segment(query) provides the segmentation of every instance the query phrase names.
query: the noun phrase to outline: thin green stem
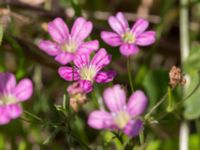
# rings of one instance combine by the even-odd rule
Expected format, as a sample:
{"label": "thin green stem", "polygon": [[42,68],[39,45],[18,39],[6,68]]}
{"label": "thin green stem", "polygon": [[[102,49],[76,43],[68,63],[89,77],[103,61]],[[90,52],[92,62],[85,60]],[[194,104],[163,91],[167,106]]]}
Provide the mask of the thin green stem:
{"label": "thin green stem", "polygon": [[174,108],[173,105],[174,107],[174,101],[173,101],[171,88],[172,87],[168,86],[168,105],[166,111],[168,112],[172,112]]}
{"label": "thin green stem", "polygon": [[76,139],[76,143],[77,141],[83,148],[87,150],[91,150],[91,148],[80,140],[75,134],[71,133],[70,132],[71,137],[73,137],[75,141]]}
{"label": "thin green stem", "polygon": [[[146,119],[144,120],[148,120],[148,119],[150,116],[156,109],[158,107],[165,101],[168,96],[168,89],[167,91],[163,97],[155,104],[157,105],[153,105],[155,106],[146,114],[144,118]],[[176,88],[175,87],[170,90],[172,91]]]}
{"label": "thin green stem", "polygon": [[122,145],[124,144],[122,137],[120,133],[113,132],[113,133],[118,140],[119,140]]}
{"label": "thin green stem", "polygon": [[[173,111],[178,110],[179,107],[180,109],[180,105],[181,107],[183,103],[187,100],[196,92],[200,85],[200,78],[199,76],[199,81],[195,87],[190,94],[181,100],[175,105],[173,110],[170,112],[175,112]],[[159,116],[161,117],[157,117],[160,118],[157,120],[159,120],[165,117],[168,113],[166,114],[165,112],[163,115],[163,113]]]}
{"label": "thin green stem", "polygon": [[56,128],[48,137],[43,143],[45,146],[47,144],[54,139],[59,132],[61,130],[58,128]]}
{"label": "thin green stem", "polygon": [[25,110],[24,113],[37,120],[41,122],[43,122],[43,120],[39,117]]}
{"label": "thin green stem", "polygon": [[146,119],[144,120],[148,120],[148,119],[150,116],[156,109],[158,107],[165,101],[168,95],[168,91],[160,100],[160,102],[159,100],[155,106],[154,104],[154,107],[146,114],[144,118]]}
{"label": "thin green stem", "polygon": [[195,87],[190,94],[177,103],[174,108],[177,109],[190,97],[196,92],[200,85],[200,80],[199,82]]}
{"label": "thin green stem", "polygon": [[144,131],[143,128],[140,132],[139,136],[140,144],[143,145],[144,143]]}
{"label": "thin green stem", "polygon": [[75,64],[71,63],[72,67],[72,81],[74,81],[74,69],[75,71],[74,65]]}
{"label": "thin green stem", "polygon": [[131,69],[130,57],[128,57],[127,60],[127,69],[128,73],[129,83],[131,87],[131,92],[134,92],[133,82],[132,78]]}

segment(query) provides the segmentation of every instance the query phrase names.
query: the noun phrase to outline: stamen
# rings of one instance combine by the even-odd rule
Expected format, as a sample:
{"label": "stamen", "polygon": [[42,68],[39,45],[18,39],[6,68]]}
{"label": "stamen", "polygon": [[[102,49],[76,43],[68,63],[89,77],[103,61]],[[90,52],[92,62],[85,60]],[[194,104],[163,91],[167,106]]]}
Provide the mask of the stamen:
{"label": "stamen", "polygon": [[96,74],[96,69],[94,67],[90,66],[88,66],[90,67],[86,66],[82,68],[80,72],[80,75],[83,80],[88,80],[93,81],[94,78]]}
{"label": "stamen", "polygon": [[14,96],[10,95],[4,95],[6,96],[1,96],[0,99],[0,106],[3,105],[7,105],[16,103],[16,98]]}
{"label": "stamen", "polygon": [[122,129],[126,126],[129,121],[131,117],[130,116],[127,112],[123,111],[119,111],[114,118],[114,121],[117,126],[121,129]]}
{"label": "stamen", "polygon": [[71,42],[63,44],[61,47],[62,50],[67,52],[72,53],[76,52],[77,46],[77,44],[75,42],[71,41]]}
{"label": "stamen", "polygon": [[134,34],[129,31],[125,32],[122,36],[122,40],[126,43],[133,44],[135,42],[135,38]]}

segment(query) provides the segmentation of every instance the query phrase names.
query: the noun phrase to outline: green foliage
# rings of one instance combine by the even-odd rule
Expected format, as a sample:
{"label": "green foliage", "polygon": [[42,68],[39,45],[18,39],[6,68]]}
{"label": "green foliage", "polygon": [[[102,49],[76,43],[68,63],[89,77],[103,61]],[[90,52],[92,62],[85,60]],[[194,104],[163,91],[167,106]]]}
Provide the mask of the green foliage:
{"label": "green foliage", "polygon": [[199,150],[200,146],[200,135],[198,134],[192,134],[189,138],[189,149],[192,150]]}
{"label": "green foliage", "polygon": [[[0,14],[0,72],[7,71],[12,72],[17,75],[17,81],[26,76],[34,81],[34,94],[32,98],[22,105],[24,112],[20,118],[14,120],[8,125],[0,126],[0,150],[8,148],[19,150],[41,149],[41,150],[52,149],[58,150],[62,149],[77,150],[87,149],[102,150],[116,149],[123,150],[174,150],[178,149],[179,126],[183,119],[188,121],[191,132],[189,136],[189,150],[199,150],[200,146],[200,124],[194,124],[199,121],[200,113],[200,87],[197,86],[200,80],[199,72],[200,68],[199,22],[200,14],[200,0],[191,0],[188,7],[190,9],[190,27],[191,33],[189,37],[193,44],[192,44],[189,57],[181,67],[189,79],[182,94],[180,86],[174,90],[168,88],[168,72],[172,64],[180,64],[179,51],[179,26],[178,22],[180,7],[179,3],[173,0],[158,0],[149,5],[145,5],[146,1],[116,0],[46,0],[45,3],[38,6],[20,4],[10,1],[7,3],[3,1],[1,5]],[[90,128],[87,124],[88,114],[95,109],[108,110],[103,106],[102,95],[105,88],[116,84],[122,84],[127,90],[128,95],[132,94],[129,89],[126,62],[127,58],[121,55],[119,51],[119,47],[111,47],[102,41],[100,34],[102,30],[112,30],[108,25],[107,17],[118,11],[126,12],[131,26],[141,10],[148,13],[147,18],[150,22],[150,28],[155,29],[157,37],[156,44],[151,47],[140,48],[140,52],[130,60],[133,71],[131,75],[134,79],[134,90],[143,89],[148,97],[148,107],[147,114],[168,91],[168,94],[161,105],[151,114],[149,120],[145,120],[144,116],[140,116],[144,121],[144,144],[140,144],[139,137],[130,138],[124,135],[120,132],[115,132],[107,130],[97,130]],[[62,17],[68,24],[70,29],[74,20],[77,16],[83,16],[92,21],[94,26],[91,37],[87,40],[99,39],[100,47],[105,47],[109,54],[112,54],[112,62],[110,68],[117,71],[117,77],[112,83],[106,84],[95,84],[93,93],[87,95],[88,99],[87,103],[76,113],[70,107],[69,96],[66,92],[66,87],[70,84],[59,78],[57,71],[59,66],[54,59],[40,51],[37,45],[39,40],[45,38],[50,39],[45,28],[46,23],[57,17]],[[190,95],[184,104],[184,109],[174,110],[177,102]],[[154,55],[161,56],[154,63]],[[9,10],[8,15],[1,12],[5,9]],[[156,124],[156,129],[152,127]],[[73,17],[70,13],[75,14]]]}
{"label": "green foliage", "polygon": [[147,72],[142,84],[149,98],[149,108],[153,107],[158,100],[167,92],[168,82],[168,72],[162,69],[159,69],[155,70],[150,70]]}
{"label": "green foliage", "polygon": [[[200,77],[199,73],[200,69],[200,65],[199,61],[200,55],[200,46],[198,45],[194,46],[193,46],[190,52],[190,55],[184,64],[185,70],[188,78],[186,79],[189,79],[187,84],[186,86],[185,93],[187,94],[184,94],[185,96],[189,94],[193,91],[200,81]],[[200,88],[197,88],[195,92],[189,97],[185,103],[185,107],[184,116],[188,119],[195,119],[200,117],[200,108],[199,110],[200,102],[200,98],[199,100],[200,94]]]}

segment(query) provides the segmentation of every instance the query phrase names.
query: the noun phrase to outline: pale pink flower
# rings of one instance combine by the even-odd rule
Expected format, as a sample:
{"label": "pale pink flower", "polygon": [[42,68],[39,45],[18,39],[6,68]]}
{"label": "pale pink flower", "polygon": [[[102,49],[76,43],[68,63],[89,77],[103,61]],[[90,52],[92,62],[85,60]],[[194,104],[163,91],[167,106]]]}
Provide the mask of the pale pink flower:
{"label": "pale pink flower", "polygon": [[106,83],[112,81],[116,74],[115,72],[110,70],[108,71],[101,71],[101,69],[110,63],[111,59],[111,55],[108,55],[105,49],[103,49],[103,48],[99,50],[92,59],[91,62],[88,55],[77,55],[77,56],[74,60],[74,69],[73,67],[63,66],[65,67],[60,67],[58,71],[59,75],[64,79],[68,81],[78,81],[80,85],[80,86],[86,93],[91,92],[93,88],[93,84],[96,80],[97,83]]}
{"label": "pale pink flower", "polygon": [[57,18],[48,24],[48,31],[53,41],[47,40],[42,40],[39,42],[39,46],[41,50],[42,50],[51,56],[54,56],[56,61],[64,65],[72,61],[77,54],[88,54],[88,55],[93,51],[98,49],[99,45],[98,41],[96,40],[85,42],[84,41],[89,35],[91,33],[93,26],[91,22],[90,21],[86,21],[83,17],[78,17],[75,21],[70,32],[67,25],[61,18]]}
{"label": "pale pink flower", "polygon": [[33,86],[31,80],[27,79],[25,79],[21,80],[16,86],[16,79],[14,75],[10,73],[0,73],[0,125],[6,124],[10,122],[13,118],[14,119],[18,118],[21,114],[22,113],[22,109],[20,105],[20,102],[28,100],[31,96],[33,92]]}
{"label": "pale pink flower", "polygon": [[147,98],[143,92],[138,90],[133,93],[129,99],[127,105],[126,102],[126,94],[124,90],[119,86],[121,85],[114,85],[114,86],[105,90],[103,96],[104,101],[107,107],[110,111],[111,112],[109,112],[102,110],[98,110],[94,111],[89,114],[88,123],[90,127],[97,129],[121,130],[127,135],[131,137],[136,136],[138,135],[143,126],[143,123],[139,117],[144,111],[146,109],[147,103]]}
{"label": "pale pink flower", "polygon": [[111,46],[115,47],[120,46],[120,51],[122,55],[128,56],[136,54],[139,50],[138,46],[146,46],[150,45],[154,43],[156,39],[156,33],[153,31],[145,31],[148,27],[149,26],[149,22],[143,19],[138,19],[132,27],[133,28],[130,28],[128,22],[124,16],[123,13],[119,12],[115,15],[117,16],[110,16],[108,20],[110,27],[116,32],[112,32],[102,31],[101,33],[101,37],[105,43],[106,43]]}

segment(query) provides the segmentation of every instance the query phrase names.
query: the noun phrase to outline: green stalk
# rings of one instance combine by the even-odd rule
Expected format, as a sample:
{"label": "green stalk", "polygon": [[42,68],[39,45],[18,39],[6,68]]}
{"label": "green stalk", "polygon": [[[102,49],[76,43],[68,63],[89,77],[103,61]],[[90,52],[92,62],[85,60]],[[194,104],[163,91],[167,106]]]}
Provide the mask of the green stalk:
{"label": "green stalk", "polygon": [[148,120],[150,116],[154,111],[154,110],[158,109],[156,108],[158,107],[165,101],[168,96],[168,90],[165,95],[155,104],[157,105],[153,105],[155,106],[146,114],[144,118],[146,119],[144,120]]}
{"label": "green stalk", "polygon": [[37,120],[43,123],[43,120],[39,117],[25,110],[24,109],[24,113],[33,118],[36,120]]}
{"label": "green stalk", "polygon": [[182,67],[184,67],[184,63],[187,58],[188,58],[189,54],[189,26],[188,28],[189,24],[189,21],[188,6],[189,1],[187,0],[180,0],[181,9],[180,10],[180,39],[181,55],[181,61]]}
{"label": "green stalk", "polygon": [[172,96],[172,90],[170,86],[168,86],[168,105],[166,111],[168,112],[172,112],[174,108],[174,102]]}
{"label": "green stalk", "polygon": [[144,130],[143,128],[140,132],[139,136],[140,144],[143,145],[144,143]]}
{"label": "green stalk", "polygon": [[128,73],[129,83],[131,87],[131,92],[134,92],[133,82],[132,77],[131,70],[130,57],[127,57],[127,69]]}
{"label": "green stalk", "polygon": [[[180,14],[180,43],[181,51],[180,49],[181,55],[181,63],[183,71],[184,73],[185,66],[184,68],[184,64],[187,59],[189,55],[189,13],[188,8],[189,0],[180,0],[180,7],[181,5]],[[179,145],[180,149],[188,149],[189,139],[189,133],[188,124],[185,122],[183,122],[181,126],[180,133],[179,141]],[[185,91],[186,87],[184,86],[183,88],[182,97],[184,96]]]}
{"label": "green stalk", "polygon": [[[189,55],[189,26],[188,28],[189,24],[189,15],[188,8],[189,0],[180,0],[180,20],[179,24],[180,28],[180,45],[181,61],[182,71],[185,72],[184,70],[185,68],[184,64],[187,59]],[[184,94],[186,89],[185,85],[182,90],[182,98],[186,95]]]}

